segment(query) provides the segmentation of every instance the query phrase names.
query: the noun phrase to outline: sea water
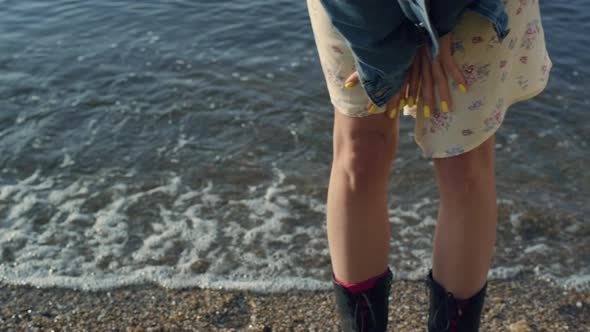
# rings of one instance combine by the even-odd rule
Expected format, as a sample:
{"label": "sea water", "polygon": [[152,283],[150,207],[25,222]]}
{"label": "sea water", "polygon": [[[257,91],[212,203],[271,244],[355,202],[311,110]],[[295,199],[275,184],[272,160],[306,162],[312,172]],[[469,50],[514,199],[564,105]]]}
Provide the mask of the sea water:
{"label": "sea water", "polygon": [[[272,292],[293,289],[328,289],[331,270],[325,222],[326,197],[331,165],[333,116],[304,1],[128,1],[0,1],[0,282],[97,290],[150,281],[171,288],[191,287],[262,290]],[[534,99],[511,106],[496,139],[496,164],[499,217],[496,248],[489,278],[503,280],[526,272],[562,287],[590,291],[590,182],[588,142],[590,135],[590,97],[584,89],[589,85],[590,35],[579,32],[590,30],[590,3],[559,1],[541,3],[547,45],[554,65],[547,90]],[[424,276],[431,264],[433,236],[439,200],[432,161],[423,157],[413,138],[413,118],[402,117],[399,147],[389,185],[389,218],[392,226],[390,262],[395,278],[417,280]]]}

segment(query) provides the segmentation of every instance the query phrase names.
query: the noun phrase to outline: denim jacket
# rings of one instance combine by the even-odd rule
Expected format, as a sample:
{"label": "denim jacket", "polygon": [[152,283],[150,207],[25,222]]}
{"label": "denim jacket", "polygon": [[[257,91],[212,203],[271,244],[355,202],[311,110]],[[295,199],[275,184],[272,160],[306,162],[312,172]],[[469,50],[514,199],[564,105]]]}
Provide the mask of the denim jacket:
{"label": "denim jacket", "polygon": [[427,42],[430,47],[432,60],[439,52],[438,37],[450,32],[455,26],[461,13],[468,8],[480,14],[491,22],[501,42],[509,32],[508,25],[508,17],[505,11],[504,0],[331,0],[320,0],[335,28],[345,39],[353,54],[360,81],[367,95],[373,103],[380,107],[386,104],[399,90],[403,84],[404,74],[411,64],[417,49],[421,45]]}

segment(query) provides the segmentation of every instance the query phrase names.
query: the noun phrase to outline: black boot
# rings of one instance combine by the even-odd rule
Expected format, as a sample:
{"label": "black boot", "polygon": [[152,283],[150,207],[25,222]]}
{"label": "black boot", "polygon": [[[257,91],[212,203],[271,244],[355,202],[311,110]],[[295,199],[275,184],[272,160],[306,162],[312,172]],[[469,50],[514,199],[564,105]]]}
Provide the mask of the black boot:
{"label": "black boot", "polygon": [[430,290],[430,304],[428,322],[428,332],[476,332],[479,330],[481,313],[483,308],[488,282],[474,295],[468,299],[463,300],[457,299],[441,285],[432,278],[432,269],[430,269],[427,277],[426,282]]}
{"label": "black boot", "polygon": [[389,297],[393,276],[391,271],[388,266],[387,274],[379,279],[371,289],[356,294],[352,294],[343,286],[338,283],[332,274],[332,283],[334,287],[337,308],[339,313],[342,331],[347,332],[386,332],[388,321],[388,315]]}

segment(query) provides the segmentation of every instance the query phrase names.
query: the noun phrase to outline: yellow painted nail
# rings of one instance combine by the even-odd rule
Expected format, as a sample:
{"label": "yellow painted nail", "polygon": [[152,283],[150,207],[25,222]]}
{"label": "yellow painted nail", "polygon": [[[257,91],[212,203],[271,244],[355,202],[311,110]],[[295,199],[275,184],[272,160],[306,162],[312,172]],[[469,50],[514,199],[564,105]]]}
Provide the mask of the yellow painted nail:
{"label": "yellow painted nail", "polygon": [[377,105],[373,104],[372,105],[368,111],[369,113],[373,113],[376,112],[376,106]]}
{"label": "yellow painted nail", "polygon": [[459,84],[458,86],[460,90],[462,93],[466,93],[467,91],[466,87],[462,84]]}
{"label": "yellow painted nail", "polygon": [[428,118],[429,116],[430,118],[430,110],[429,106],[425,105],[423,109],[424,116]]}
{"label": "yellow painted nail", "polygon": [[396,113],[396,109],[395,107],[390,111],[389,116],[391,119],[395,118]]}
{"label": "yellow painted nail", "polygon": [[449,112],[448,105],[446,101],[443,101],[442,100],[441,105],[443,112]]}
{"label": "yellow painted nail", "polygon": [[405,100],[402,98],[399,103],[398,109],[399,108],[401,110],[402,110],[405,104]]}
{"label": "yellow painted nail", "polygon": [[414,105],[414,98],[411,96],[409,96],[408,99],[408,106],[413,107]]}
{"label": "yellow painted nail", "polygon": [[348,82],[345,84],[346,89],[347,88],[350,88],[354,86],[355,86],[356,83],[352,81]]}

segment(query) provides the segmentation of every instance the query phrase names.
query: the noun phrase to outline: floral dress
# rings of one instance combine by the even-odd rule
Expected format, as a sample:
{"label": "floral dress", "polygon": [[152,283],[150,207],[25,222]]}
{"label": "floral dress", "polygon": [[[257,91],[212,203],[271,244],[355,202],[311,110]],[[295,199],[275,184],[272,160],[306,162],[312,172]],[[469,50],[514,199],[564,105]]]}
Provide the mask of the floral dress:
{"label": "floral dress", "polygon": [[[416,107],[404,107],[404,114],[415,118],[414,138],[426,157],[441,158],[455,156],[472,150],[488,139],[501,125],[508,107],[517,102],[531,98],[543,91],[546,86],[552,64],[546,49],[538,0],[506,0],[505,5],[509,20],[509,34],[500,42],[490,22],[474,11],[465,10],[453,32],[452,51],[453,57],[466,79],[468,92],[463,95],[449,77],[449,84],[452,101],[452,110],[446,114],[440,108],[440,100],[437,94],[430,117],[424,117],[422,112],[416,112]],[[345,80],[356,70],[352,54],[344,39],[331,24],[328,17],[319,0],[307,0],[309,14],[319,56],[331,101],[336,110],[348,116],[355,117],[369,116],[366,106],[369,99],[360,84],[348,89],[344,87]],[[384,105],[374,113],[385,112]]]}

